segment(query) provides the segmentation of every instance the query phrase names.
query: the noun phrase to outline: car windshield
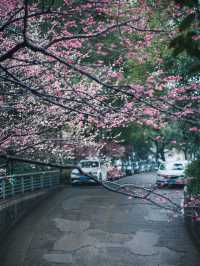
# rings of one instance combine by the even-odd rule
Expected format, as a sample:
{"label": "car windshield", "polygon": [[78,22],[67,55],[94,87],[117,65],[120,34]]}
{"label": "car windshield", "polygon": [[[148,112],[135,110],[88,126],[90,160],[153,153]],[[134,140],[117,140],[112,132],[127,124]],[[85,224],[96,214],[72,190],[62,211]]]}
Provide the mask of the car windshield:
{"label": "car windshield", "polygon": [[165,164],[167,163],[162,163],[161,165],[160,163],[159,170],[184,170],[184,165],[181,163],[173,163]]}
{"label": "car windshield", "polygon": [[173,164],[173,166],[172,170],[184,170],[184,168],[183,164],[178,163],[174,163],[176,164]]}
{"label": "car windshield", "polygon": [[81,167],[84,168],[94,168],[99,167],[99,162],[95,161],[84,161],[86,162],[81,162]]}

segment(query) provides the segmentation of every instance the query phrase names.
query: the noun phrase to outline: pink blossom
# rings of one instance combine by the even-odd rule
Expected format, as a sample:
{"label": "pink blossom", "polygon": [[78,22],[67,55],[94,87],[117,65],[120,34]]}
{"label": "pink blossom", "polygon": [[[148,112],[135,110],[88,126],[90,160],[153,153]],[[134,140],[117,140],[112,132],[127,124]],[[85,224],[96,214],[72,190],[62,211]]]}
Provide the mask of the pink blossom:
{"label": "pink blossom", "polygon": [[0,96],[0,106],[4,104],[4,97],[2,96]]}
{"label": "pink blossom", "polygon": [[193,216],[192,219],[194,221],[200,222],[200,216]]}
{"label": "pink blossom", "polygon": [[122,79],[123,77],[122,73],[120,72],[111,72],[110,75],[112,78]]}
{"label": "pink blossom", "polygon": [[154,140],[159,141],[161,140],[161,136],[156,136],[154,139]]}
{"label": "pink blossom", "polygon": [[72,40],[71,40],[67,42],[68,47],[73,48],[81,48],[82,46],[82,42],[76,39]]}
{"label": "pink blossom", "polygon": [[172,144],[177,144],[176,140],[172,140],[171,143]]}
{"label": "pink blossom", "polygon": [[193,127],[188,130],[191,132],[198,132],[200,130],[196,127]]}
{"label": "pink blossom", "polygon": [[192,37],[193,40],[198,41],[200,40],[200,35],[196,35]]}
{"label": "pink blossom", "polygon": [[179,76],[169,76],[165,78],[164,77],[164,81],[168,81],[166,82],[171,81],[178,81],[182,78]]}
{"label": "pink blossom", "polygon": [[154,126],[154,122],[151,120],[146,120],[145,119],[144,124],[150,126]]}
{"label": "pink blossom", "polygon": [[145,108],[144,111],[143,111],[145,115],[151,116],[155,116],[156,113],[157,115],[157,110],[156,110],[152,108]]}

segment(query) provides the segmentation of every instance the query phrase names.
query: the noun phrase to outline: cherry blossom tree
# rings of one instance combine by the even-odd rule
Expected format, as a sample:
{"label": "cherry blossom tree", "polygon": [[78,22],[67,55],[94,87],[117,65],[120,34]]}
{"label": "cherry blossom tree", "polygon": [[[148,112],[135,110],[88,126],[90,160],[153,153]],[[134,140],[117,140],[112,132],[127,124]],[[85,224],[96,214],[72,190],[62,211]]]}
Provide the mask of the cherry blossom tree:
{"label": "cherry blossom tree", "polygon": [[[199,79],[194,76],[185,82],[184,76],[171,75],[163,69],[164,61],[162,54],[167,49],[165,43],[171,42],[175,55],[185,50],[199,59],[198,54],[199,48],[198,17],[199,12],[197,1],[176,1],[180,5],[174,5],[174,1],[150,1],[146,0],[130,1],[101,0],[97,1],[83,0],[74,1],[70,0],[2,0],[0,4],[0,107],[1,111],[0,148],[1,155],[36,156],[45,160],[50,157],[50,153],[61,160],[65,155],[73,156],[74,144],[93,145],[100,150],[105,143],[103,133],[117,127],[124,127],[134,122],[158,130],[165,126],[170,121],[184,120],[189,126],[189,132],[199,132]],[[153,188],[143,189],[133,185],[123,186],[118,185],[117,192],[129,196],[147,200],[160,206],[160,202],[148,197],[152,195],[161,197]],[[180,212],[181,207],[162,196],[165,205],[162,207]],[[135,66],[145,66],[149,68],[141,68],[139,77],[135,73]],[[172,204],[173,208],[166,206],[166,201]],[[194,32],[189,29],[194,28]]]}
{"label": "cherry blossom tree", "polygon": [[[38,146],[44,139],[40,140],[41,132],[49,132],[50,129],[63,128],[71,126],[73,121],[74,127],[87,127],[88,122],[94,130],[104,127],[113,127],[129,120],[129,115],[134,109],[131,105],[129,92],[124,94],[125,87],[121,85],[123,78],[123,62],[127,56],[136,56],[139,50],[138,58],[142,59],[141,54],[144,47],[151,42],[151,29],[147,28],[148,19],[152,14],[151,6],[145,5],[141,6],[142,1],[135,4],[130,2],[104,1],[93,2],[89,1],[60,1],[58,5],[55,1],[13,1],[1,2],[0,11],[0,30],[1,44],[0,67],[2,111],[7,105],[12,110],[4,112],[4,121],[8,126],[4,126],[1,130],[1,150],[5,150],[9,145],[20,146]],[[131,120],[135,120],[134,113]],[[136,40],[132,38],[138,36]],[[134,48],[130,47],[134,43]]]}
{"label": "cherry blossom tree", "polygon": [[[172,4],[168,5],[161,1],[110,1],[104,0],[96,2],[88,1],[49,1],[14,0],[10,1],[1,1],[0,12],[0,52],[1,105],[4,112],[4,126],[1,130],[1,150],[5,151],[11,146],[18,150],[17,146],[25,149],[31,146],[40,148],[54,147],[53,142],[48,142],[49,135],[55,139],[59,130],[74,128],[74,132],[77,128],[81,128],[81,132],[77,130],[83,138],[88,138],[94,141],[97,135],[101,135],[102,129],[107,130],[134,122],[151,127],[158,131],[169,120],[183,119],[192,125],[190,130],[198,130],[197,118],[193,115],[198,113],[198,84],[196,80],[183,87],[181,83],[181,77],[169,76],[162,71],[162,58],[159,54],[160,48],[156,47],[153,54],[149,52],[157,41],[161,43],[174,38],[176,32],[176,25],[168,26],[173,22],[172,15],[176,16],[181,7],[177,7]],[[136,81],[126,75],[126,66],[130,67],[133,61],[143,64],[147,61],[150,55],[155,61],[145,74],[144,82]],[[161,14],[165,14],[163,21],[159,19]],[[168,20],[168,25],[163,25]],[[168,11],[172,11],[169,16]],[[192,100],[194,104],[190,106]],[[8,105],[8,109],[4,109]]]}

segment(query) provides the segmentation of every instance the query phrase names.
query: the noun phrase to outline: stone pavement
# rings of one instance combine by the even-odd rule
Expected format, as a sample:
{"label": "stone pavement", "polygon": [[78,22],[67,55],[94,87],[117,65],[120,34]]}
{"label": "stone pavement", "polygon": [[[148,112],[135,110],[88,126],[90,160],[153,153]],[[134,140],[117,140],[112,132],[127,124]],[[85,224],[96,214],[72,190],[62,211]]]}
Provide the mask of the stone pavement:
{"label": "stone pavement", "polygon": [[[98,186],[76,186],[65,188],[54,196],[45,201],[20,223],[10,234],[1,248],[3,254],[0,266],[54,266],[58,265],[81,266],[185,266],[200,266],[200,253],[194,245],[189,236],[185,228],[181,217],[170,218],[167,211],[159,208],[128,197],[110,192]],[[132,177],[127,178],[120,182],[132,182],[140,184],[154,183],[154,174],[139,174]],[[182,191],[172,189],[164,191],[171,197],[175,197],[177,201],[181,200]]]}

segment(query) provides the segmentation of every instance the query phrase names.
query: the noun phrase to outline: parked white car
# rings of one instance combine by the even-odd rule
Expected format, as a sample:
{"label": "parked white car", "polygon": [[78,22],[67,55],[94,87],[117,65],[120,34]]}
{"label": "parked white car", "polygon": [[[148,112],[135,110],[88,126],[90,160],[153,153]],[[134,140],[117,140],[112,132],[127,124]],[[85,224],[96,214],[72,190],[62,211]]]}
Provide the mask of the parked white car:
{"label": "parked white car", "polygon": [[171,185],[184,185],[185,183],[185,173],[184,173],[186,166],[189,163],[186,161],[174,161],[170,162],[164,162],[160,164],[157,174],[156,183],[158,186]]}
{"label": "parked white car", "polygon": [[[97,159],[90,159],[86,160],[81,160],[79,164],[78,165],[81,169],[84,172],[93,176],[99,181],[103,181],[107,179],[107,168],[102,161],[101,161]],[[85,176],[81,174],[80,173],[78,169],[74,169],[71,173],[71,183],[82,183],[95,182],[95,181],[86,176]]]}

